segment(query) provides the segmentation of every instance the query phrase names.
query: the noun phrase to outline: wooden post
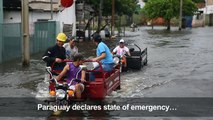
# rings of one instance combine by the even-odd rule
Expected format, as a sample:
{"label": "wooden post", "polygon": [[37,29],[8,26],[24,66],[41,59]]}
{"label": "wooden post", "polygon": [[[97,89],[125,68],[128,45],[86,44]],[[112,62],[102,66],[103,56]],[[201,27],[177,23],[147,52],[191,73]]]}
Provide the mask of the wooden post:
{"label": "wooden post", "polygon": [[53,0],[50,0],[51,4],[50,6],[51,12],[51,20],[53,20]]}
{"label": "wooden post", "polygon": [[99,9],[100,9],[98,19],[98,30],[96,30],[100,33],[101,32],[100,28],[101,29],[102,15],[103,4],[103,0],[100,0]]}
{"label": "wooden post", "polygon": [[182,26],[182,8],[183,2],[184,1],[180,0],[180,7],[179,16],[180,14],[179,19],[179,30],[181,30]]}
{"label": "wooden post", "polygon": [[95,22],[95,18],[93,18],[93,23],[92,23],[93,25],[92,28],[93,26],[92,30],[92,34],[94,34]]}
{"label": "wooden post", "polygon": [[[2,46],[3,42],[2,31],[2,28],[3,30],[2,25],[0,25],[0,63],[2,63],[2,52],[3,44]],[[0,0],[0,24],[4,23],[3,22],[3,2],[2,1],[4,0]]]}
{"label": "wooden post", "polygon": [[125,24],[124,26],[124,32],[123,30],[124,34],[123,32],[125,38]]}
{"label": "wooden post", "polygon": [[115,0],[112,0],[112,19],[111,30],[111,34],[113,37],[114,33],[114,25],[115,21],[113,20],[115,20],[114,16],[115,12]]}
{"label": "wooden post", "polygon": [[24,66],[29,66],[30,64],[30,57],[29,42],[29,4],[28,0],[22,0],[22,30],[23,46],[22,51],[23,49],[22,64]]}
{"label": "wooden post", "polygon": [[91,40],[91,22],[89,20],[88,31],[88,39]]}
{"label": "wooden post", "polygon": [[206,12],[203,13],[204,17],[204,27],[206,24],[206,18],[207,12],[208,0],[205,0],[205,10],[204,11]]}

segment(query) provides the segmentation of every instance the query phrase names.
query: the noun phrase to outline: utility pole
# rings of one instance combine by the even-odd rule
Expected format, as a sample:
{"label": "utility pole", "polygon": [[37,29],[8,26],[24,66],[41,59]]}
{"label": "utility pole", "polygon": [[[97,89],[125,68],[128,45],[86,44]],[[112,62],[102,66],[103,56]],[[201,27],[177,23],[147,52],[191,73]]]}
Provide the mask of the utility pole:
{"label": "utility pole", "polygon": [[182,26],[182,12],[183,0],[180,0],[180,7],[179,16],[180,14],[179,19],[179,32],[181,30]]}
{"label": "utility pole", "polygon": [[207,12],[208,0],[205,0],[205,9],[203,14],[204,16],[204,27],[206,24],[206,18]]}
{"label": "utility pole", "polygon": [[98,32],[101,32],[100,27],[101,27],[102,15],[103,4],[103,0],[100,0],[99,9],[100,9],[99,13],[98,22]]}
{"label": "utility pole", "polygon": [[[2,42],[3,44],[2,30],[3,28],[1,24],[0,27],[0,63],[2,63],[2,58],[3,60],[2,55],[2,49],[3,47]],[[4,23],[3,22],[3,0],[0,0],[0,24]]]}
{"label": "utility pole", "polygon": [[53,0],[50,0],[51,4],[50,8],[51,10],[51,20],[53,20]]}
{"label": "utility pole", "polygon": [[30,65],[30,57],[29,42],[29,1],[27,0],[22,0],[22,18],[21,16],[22,20],[22,35],[23,33],[22,37],[23,45],[22,51],[23,53],[22,60],[22,64],[25,68],[26,65],[26,67]]}
{"label": "utility pole", "polygon": [[112,20],[111,25],[111,35],[114,35],[114,28],[115,18],[114,14],[115,16],[115,0],[112,0],[112,18],[111,22]]}

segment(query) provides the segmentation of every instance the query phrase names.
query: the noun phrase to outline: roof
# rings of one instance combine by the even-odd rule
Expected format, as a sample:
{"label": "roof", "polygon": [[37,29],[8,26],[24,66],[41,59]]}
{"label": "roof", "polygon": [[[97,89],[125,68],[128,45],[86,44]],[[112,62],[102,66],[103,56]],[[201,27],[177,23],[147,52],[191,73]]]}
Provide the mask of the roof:
{"label": "roof", "polygon": [[[51,0],[29,0],[29,9],[32,10],[47,11],[51,11]],[[7,10],[21,10],[21,0],[3,0],[3,8]],[[52,0],[53,7],[53,11],[58,11],[59,9],[59,1],[61,0]]]}
{"label": "roof", "polygon": [[20,10],[21,8],[21,0],[3,0],[3,8],[6,9],[16,10]]}
{"label": "roof", "polygon": [[[35,1],[29,2],[29,7],[33,9],[34,10],[50,11],[51,11],[51,2],[47,0],[45,1]],[[60,6],[59,2],[58,2],[55,0],[53,0],[52,4],[53,6],[53,11],[58,11],[59,9],[59,4]]]}

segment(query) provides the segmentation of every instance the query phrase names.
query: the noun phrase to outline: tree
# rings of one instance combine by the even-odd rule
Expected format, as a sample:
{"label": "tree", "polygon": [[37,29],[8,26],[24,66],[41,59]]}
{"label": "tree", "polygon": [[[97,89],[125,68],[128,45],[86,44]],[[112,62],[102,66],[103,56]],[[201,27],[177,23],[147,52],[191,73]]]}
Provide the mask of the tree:
{"label": "tree", "polygon": [[[193,2],[198,3],[205,3],[205,0],[192,0]],[[148,0],[143,0],[143,2],[148,2]]]}
{"label": "tree", "polygon": [[192,0],[193,2],[198,3],[205,3],[205,0]]}
{"label": "tree", "polygon": [[[138,7],[139,7],[137,4],[137,0],[115,0],[115,14],[120,15],[118,16],[124,15],[128,15],[130,17],[135,13],[139,12],[138,11]],[[94,19],[93,18],[98,16],[99,14],[100,16],[100,12],[102,12],[102,16],[109,17],[107,16],[111,16],[112,12],[112,0],[103,0],[102,9],[101,11],[100,8],[100,0],[85,0],[86,3],[90,5],[91,5],[94,10],[94,13],[90,20]],[[101,29],[100,23],[98,26],[99,29],[95,32],[100,32],[100,30],[105,29],[103,28],[107,25],[104,25]]]}
{"label": "tree", "polygon": [[[138,6],[137,4],[137,0],[115,0],[115,10],[117,15],[130,15],[134,14]],[[111,16],[112,4],[112,0],[104,0],[103,3],[103,8],[102,12],[103,16]],[[87,0],[86,3],[90,4],[96,12],[97,12],[101,11],[99,10],[99,6],[100,0]]]}
{"label": "tree", "polygon": [[[151,20],[156,18],[161,17],[165,19],[167,24],[167,30],[170,30],[170,23],[171,19],[175,17],[179,17],[179,13],[180,5],[179,7],[180,1],[178,0],[148,0],[145,5],[145,6],[142,11],[143,11],[147,18]],[[183,0],[183,16],[190,16],[194,14],[197,10],[197,8],[194,2],[191,1],[193,0]]]}

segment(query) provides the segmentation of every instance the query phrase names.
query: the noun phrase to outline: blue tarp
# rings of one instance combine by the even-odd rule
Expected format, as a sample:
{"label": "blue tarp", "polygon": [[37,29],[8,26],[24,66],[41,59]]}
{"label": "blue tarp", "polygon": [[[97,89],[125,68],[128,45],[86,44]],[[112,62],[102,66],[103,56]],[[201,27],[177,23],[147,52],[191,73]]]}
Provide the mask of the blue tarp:
{"label": "blue tarp", "polygon": [[185,16],[182,18],[186,20],[183,21],[186,22],[182,24],[185,24],[185,27],[190,27],[191,28],[192,27],[192,23],[193,17],[191,16]]}

